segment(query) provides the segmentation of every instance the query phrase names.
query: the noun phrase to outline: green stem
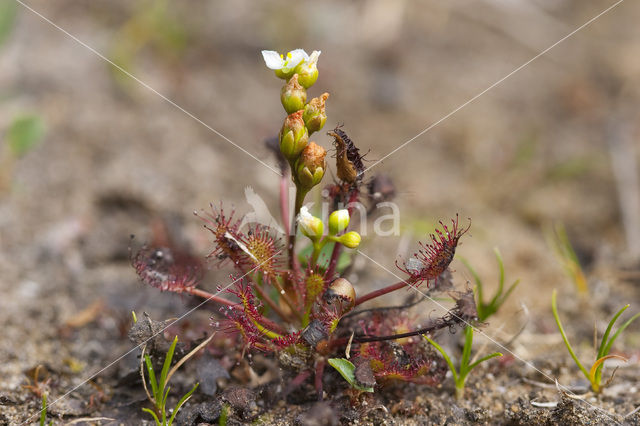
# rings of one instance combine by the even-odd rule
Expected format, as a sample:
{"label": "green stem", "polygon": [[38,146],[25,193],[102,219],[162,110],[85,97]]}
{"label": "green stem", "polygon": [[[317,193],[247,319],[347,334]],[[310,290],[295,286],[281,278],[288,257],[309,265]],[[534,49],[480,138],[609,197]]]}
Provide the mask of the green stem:
{"label": "green stem", "polygon": [[291,228],[291,232],[289,236],[289,243],[287,248],[288,252],[289,268],[291,271],[295,271],[296,264],[295,253],[295,248],[297,229],[297,217],[299,213],[304,202],[304,198],[305,198],[308,191],[303,190],[298,186],[296,186],[296,192],[293,218]]}

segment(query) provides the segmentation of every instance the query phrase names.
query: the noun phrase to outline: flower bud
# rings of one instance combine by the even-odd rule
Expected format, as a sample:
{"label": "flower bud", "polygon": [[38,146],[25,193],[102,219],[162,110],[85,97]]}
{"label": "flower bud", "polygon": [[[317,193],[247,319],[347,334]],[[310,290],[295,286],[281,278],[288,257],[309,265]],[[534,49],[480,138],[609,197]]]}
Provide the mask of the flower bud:
{"label": "flower bud", "polygon": [[323,236],[324,226],[322,220],[310,214],[306,206],[302,206],[300,210],[297,219],[298,224],[303,234],[313,240],[317,240],[319,238]]}
{"label": "flower bud", "polygon": [[317,61],[321,52],[319,51],[313,51],[308,60],[306,60],[298,64],[295,69],[295,73],[299,74],[299,82],[304,88],[308,88],[312,86],[316,81],[318,77]]}
{"label": "flower bud", "polygon": [[297,161],[295,170],[297,181],[302,187],[304,189],[308,191],[316,185],[322,180],[326,166],[325,162],[326,150],[313,142],[310,142],[301,153]]}
{"label": "flower bud", "polygon": [[337,241],[349,248],[354,249],[358,247],[361,241],[361,237],[358,233],[354,231],[350,231],[339,237]]}
{"label": "flower bud", "polygon": [[350,220],[349,212],[346,208],[341,210],[337,210],[331,213],[329,217],[329,231],[330,235],[335,235],[344,230],[348,227]]}
{"label": "flower bud", "polygon": [[308,128],[310,134],[321,129],[325,123],[327,118],[325,110],[325,103],[329,96],[329,93],[323,93],[320,97],[312,98],[304,108],[303,119],[307,128]]}
{"label": "flower bud", "polygon": [[292,164],[297,159],[301,152],[308,145],[308,132],[304,124],[302,117],[302,111],[298,111],[289,115],[285,120],[279,136],[280,140],[280,149],[282,153]]}
{"label": "flower bud", "polygon": [[298,83],[298,75],[294,74],[282,88],[281,93],[281,101],[284,108],[287,113],[289,114],[304,109],[307,98],[306,90]]}

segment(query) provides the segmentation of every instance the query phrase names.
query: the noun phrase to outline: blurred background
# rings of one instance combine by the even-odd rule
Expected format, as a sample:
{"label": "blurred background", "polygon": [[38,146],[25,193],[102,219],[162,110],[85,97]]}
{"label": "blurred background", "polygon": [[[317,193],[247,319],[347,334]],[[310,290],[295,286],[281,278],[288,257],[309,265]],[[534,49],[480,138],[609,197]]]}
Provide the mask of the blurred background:
{"label": "blurred background", "polygon": [[[103,311],[157,310],[169,316],[181,311],[174,304],[187,302],[143,288],[128,265],[129,234],[148,241],[153,218],[164,217],[204,256],[211,244],[192,212],[223,200],[241,212],[249,209],[243,190],[249,185],[277,212],[278,176],[157,94],[97,56],[90,47],[266,163],[276,166],[262,141],[276,134],[284,117],[279,98],[281,83],[265,66],[259,50],[321,50],[319,79],[309,95],[329,91],[327,129],[340,123],[371,164],[460,106],[613,4],[609,1],[550,0],[412,1],[397,0],[298,2],[123,0],[28,2],[29,6],[86,45],[84,46],[13,0],[0,0],[0,126],[2,165],[0,172],[0,310],[7,337],[22,342],[8,358],[25,363],[40,359],[43,351],[74,351],[55,339],[47,340],[54,329],[96,302]],[[361,250],[394,271],[395,253],[408,255],[440,219],[472,217],[471,239],[465,236],[459,251],[492,284],[498,273],[492,248],[501,249],[509,280],[522,279],[507,313],[520,309],[520,301],[547,314],[551,288],[572,285],[547,238],[554,224],[562,224],[584,270],[600,278],[635,272],[640,251],[639,151],[640,3],[626,1],[384,160],[368,173],[385,173],[393,178],[401,211],[401,236],[366,240]],[[396,278],[360,257],[358,286],[379,286]],[[456,284],[463,285],[472,276],[457,262]],[[321,132],[314,140],[328,149],[331,140]],[[209,288],[226,281],[226,273],[218,273]],[[117,329],[117,314],[100,328]],[[32,321],[31,336],[24,338],[24,326]]]}

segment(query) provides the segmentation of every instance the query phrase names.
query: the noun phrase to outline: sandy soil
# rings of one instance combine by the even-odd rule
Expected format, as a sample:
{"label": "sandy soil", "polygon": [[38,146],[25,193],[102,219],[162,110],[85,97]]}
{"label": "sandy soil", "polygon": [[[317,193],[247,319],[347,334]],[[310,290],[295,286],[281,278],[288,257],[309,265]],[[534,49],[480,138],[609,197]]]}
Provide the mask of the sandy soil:
{"label": "sandy soil", "polygon": [[[178,317],[195,305],[191,299],[158,292],[139,283],[128,261],[129,234],[148,241],[153,221],[163,217],[203,257],[211,244],[192,211],[222,200],[242,211],[248,209],[243,190],[249,185],[277,212],[277,176],[217,133],[274,167],[262,140],[277,133],[283,116],[278,97],[280,84],[263,66],[260,49],[322,49],[319,80],[311,95],[329,91],[327,127],[341,123],[372,164],[429,127],[429,131],[371,169],[394,177],[401,214],[401,236],[365,239],[362,250],[392,271],[397,255],[409,254],[437,221],[459,214],[473,219],[472,238],[465,238],[459,250],[493,288],[498,274],[491,248],[500,247],[509,280],[522,279],[517,291],[483,330],[514,354],[482,366],[471,378],[466,399],[454,401],[450,377],[440,388],[395,384],[353,401],[344,395],[346,386],[336,373],[326,376],[327,399],[318,405],[311,387],[285,400],[276,398],[287,379],[276,369],[259,385],[232,374],[213,397],[199,391],[184,410],[193,413],[201,403],[214,410],[224,392],[234,386],[253,387],[256,407],[234,410],[228,424],[257,420],[269,424],[582,424],[639,423],[639,414],[627,415],[640,405],[638,388],[640,323],[632,325],[618,340],[614,352],[628,358],[605,393],[574,399],[558,391],[550,377],[578,394],[585,393],[585,382],[564,348],[550,312],[551,290],[558,288],[561,316],[581,359],[591,359],[594,322],[601,336],[607,321],[625,303],[631,304],[627,317],[640,310],[640,252],[638,248],[638,113],[640,62],[640,4],[624,2],[454,114],[446,116],[614,3],[602,1],[439,1],[275,2],[259,6],[250,1],[172,3],[164,13],[155,1],[32,1],[28,5],[86,44],[82,45],[20,5],[12,31],[0,49],[0,136],[20,113],[38,114],[47,127],[42,143],[14,164],[8,189],[0,194],[0,318],[5,343],[0,348],[0,424],[35,423],[41,392],[49,393],[49,419],[61,425],[79,418],[112,418],[116,421],[93,420],[93,424],[142,424],[145,396],[136,373],[138,353],[126,336],[132,310],[160,319]],[[556,222],[564,223],[588,277],[590,295],[580,298],[544,238],[543,229]],[[396,280],[388,272],[363,258],[357,258],[352,278],[359,292]],[[208,310],[191,314],[170,330],[194,339],[210,331]],[[198,376],[197,359],[176,378],[176,389],[185,390]],[[87,46],[114,60],[158,93],[129,78],[89,50]],[[457,259],[453,264],[456,285],[461,289],[473,278]],[[228,269],[208,273],[209,289],[228,281]],[[233,373],[233,356],[219,350],[211,356]],[[499,350],[488,338],[478,336],[476,350]],[[460,334],[441,339],[455,353]],[[33,372],[40,365],[39,386],[33,386]],[[328,148],[331,140],[321,134],[316,141]],[[434,304],[421,311],[442,314]],[[387,298],[392,304],[404,295]]]}

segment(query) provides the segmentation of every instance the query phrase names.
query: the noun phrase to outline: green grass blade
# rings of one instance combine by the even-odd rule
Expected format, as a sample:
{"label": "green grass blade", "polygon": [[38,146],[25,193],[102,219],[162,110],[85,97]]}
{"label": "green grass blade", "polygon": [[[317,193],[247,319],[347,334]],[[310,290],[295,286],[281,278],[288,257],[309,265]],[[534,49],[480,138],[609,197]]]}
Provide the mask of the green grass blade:
{"label": "green grass blade", "polygon": [[162,406],[163,408],[166,407],[166,404],[168,397],[169,392],[171,388],[172,387],[168,386],[167,387],[165,390],[162,400]]}
{"label": "green grass blade", "polygon": [[596,359],[599,359],[606,355],[604,352],[608,341],[609,335],[615,323],[619,317],[630,305],[628,304],[622,308],[614,315],[610,321],[606,330],[602,338],[601,343],[598,350]]}
{"label": "green grass blade", "polygon": [[472,370],[478,365],[483,362],[496,357],[500,357],[504,355],[503,354],[498,352],[496,352],[481,358],[470,365],[468,369],[469,373]]}
{"label": "green grass blade", "polygon": [[609,341],[606,346],[604,352],[603,350],[604,355],[607,355],[610,351],[613,344],[622,331],[623,331],[634,321],[639,317],[640,317],[640,313],[637,313],[623,324],[614,334]]}
{"label": "green grass blade", "polygon": [[166,388],[166,380],[171,364],[175,349],[178,339],[176,335],[166,355],[161,374],[159,385],[160,390]]}
{"label": "green grass blade", "polygon": [[155,412],[150,409],[146,408],[143,408],[142,410],[147,413],[148,413],[153,416],[153,417],[155,421],[158,426],[162,426],[162,424],[159,419],[155,413]]}
{"label": "green grass blade", "polygon": [[42,404],[40,416],[40,423],[39,421],[40,426],[44,426],[46,421],[47,407],[47,395],[45,392],[42,397]]}
{"label": "green grass blade", "polygon": [[158,401],[157,399],[158,387],[154,370],[153,371],[153,366],[150,358],[149,355],[145,354],[145,364],[146,366],[150,384],[152,389],[152,393],[157,403]]}
{"label": "green grass blade", "polygon": [[469,362],[471,358],[471,354],[473,339],[473,335],[474,331],[472,326],[465,326],[465,337],[462,355],[461,359],[459,375],[461,376],[466,376],[466,374],[469,370]]}
{"label": "green grass blade", "polygon": [[589,373],[579,360],[569,342],[560,320],[557,310],[557,301],[556,303],[557,296],[557,292],[554,288],[552,295],[552,307],[553,315],[555,319],[556,323],[566,346],[571,356],[576,364],[583,373],[588,380],[590,380],[590,376]]}
{"label": "green grass blade", "polygon": [[458,374],[454,365],[450,358],[444,349],[437,343],[425,335],[423,335],[426,340],[438,350],[438,352],[442,355],[446,362],[449,368],[452,373],[454,380],[454,381],[457,385],[458,381]]}
{"label": "green grass blade", "polygon": [[520,283],[520,279],[517,279],[509,288],[502,298],[500,304],[502,304],[511,294],[519,284]]}
{"label": "green grass blade", "polygon": [[173,422],[175,417],[182,406],[188,400],[199,385],[199,383],[196,383],[192,389],[180,399],[173,411],[168,423],[168,426],[171,426]]}

